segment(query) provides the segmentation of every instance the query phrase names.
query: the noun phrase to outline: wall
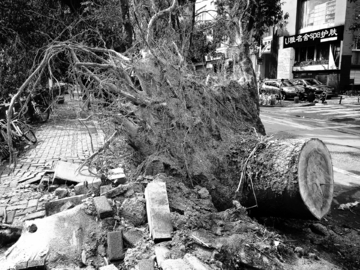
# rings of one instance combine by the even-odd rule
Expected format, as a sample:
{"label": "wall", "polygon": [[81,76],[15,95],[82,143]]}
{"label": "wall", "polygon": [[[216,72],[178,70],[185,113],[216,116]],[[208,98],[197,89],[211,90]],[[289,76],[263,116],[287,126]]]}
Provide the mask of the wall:
{"label": "wall", "polygon": [[280,37],[279,40],[278,62],[277,75],[277,79],[291,79],[293,78],[293,74],[292,69],[294,64],[295,58],[295,50],[292,48],[288,48],[284,49],[283,46],[283,37]]}

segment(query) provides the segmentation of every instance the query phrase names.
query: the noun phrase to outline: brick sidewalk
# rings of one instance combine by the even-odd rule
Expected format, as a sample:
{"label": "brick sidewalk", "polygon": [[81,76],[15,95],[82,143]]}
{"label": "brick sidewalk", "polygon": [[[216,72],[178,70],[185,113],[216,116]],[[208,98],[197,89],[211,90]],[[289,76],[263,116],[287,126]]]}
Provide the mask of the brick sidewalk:
{"label": "brick sidewalk", "polygon": [[25,219],[29,219],[45,215],[44,210],[45,201],[51,200],[53,195],[47,192],[36,192],[37,185],[25,184],[17,183],[20,179],[42,172],[47,169],[52,168],[54,162],[61,160],[76,163],[80,163],[88,157],[92,152],[90,135],[91,133],[94,152],[103,145],[104,139],[103,133],[98,127],[97,121],[89,120],[85,122],[89,130],[76,119],[77,115],[80,110],[79,105],[81,104],[76,100],[70,100],[66,95],[65,104],[59,104],[48,122],[36,129],[36,135],[38,139],[38,143],[30,147],[18,157],[16,167],[10,166],[7,162],[0,167],[0,223],[15,224],[19,224]]}

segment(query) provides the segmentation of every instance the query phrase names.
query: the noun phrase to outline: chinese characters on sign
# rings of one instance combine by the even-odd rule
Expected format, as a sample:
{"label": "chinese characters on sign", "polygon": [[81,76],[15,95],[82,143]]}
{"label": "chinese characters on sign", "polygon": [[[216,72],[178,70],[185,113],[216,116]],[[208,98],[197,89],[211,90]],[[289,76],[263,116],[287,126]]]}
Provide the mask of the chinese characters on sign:
{"label": "chinese characters on sign", "polygon": [[338,40],[342,40],[344,27],[340,26],[341,27],[334,27],[320,30],[301,34],[296,35],[292,36],[284,37],[284,48],[293,47],[298,47],[304,45],[309,45],[309,43],[318,43],[322,42]]}

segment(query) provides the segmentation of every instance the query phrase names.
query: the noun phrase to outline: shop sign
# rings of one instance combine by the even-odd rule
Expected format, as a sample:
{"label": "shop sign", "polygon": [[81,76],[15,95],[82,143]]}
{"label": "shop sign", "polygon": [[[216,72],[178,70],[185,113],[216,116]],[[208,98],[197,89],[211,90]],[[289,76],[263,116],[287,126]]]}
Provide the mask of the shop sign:
{"label": "shop sign", "polygon": [[343,39],[343,36],[344,26],[339,26],[337,27],[333,27],[319,30],[305,33],[286,37],[284,37],[284,48],[293,47],[301,47],[319,43],[324,42],[334,41]]}

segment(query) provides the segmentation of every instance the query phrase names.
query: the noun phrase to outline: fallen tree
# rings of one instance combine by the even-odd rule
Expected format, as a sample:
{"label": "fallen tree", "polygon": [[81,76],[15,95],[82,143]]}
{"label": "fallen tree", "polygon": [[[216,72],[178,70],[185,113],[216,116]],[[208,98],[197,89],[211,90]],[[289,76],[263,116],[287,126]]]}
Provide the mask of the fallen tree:
{"label": "fallen tree", "polygon": [[[194,71],[193,67],[186,62],[176,42],[171,42],[167,39],[154,39],[154,28],[159,17],[172,12],[178,7],[175,0],[167,8],[154,13],[149,20],[146,33],[142,33],[144,47],[137,53],[131,52],[120,53],[104,47],[95,47],[71,41],[55,42],[45,50],[42,60],[12,99],[7,117],[9,123],[12,116],[12,108],[15,101],[26,88],[34,89],[41,80],[45,69],[51,68],[51,62],[59,54],[66,55],[69,63],[69,69],[73,82],[88,100],[94,100],[91,109],[111,119],[126,137],[128,143],[136,154],[135,164],[138,168],[133,179],[142,174],[154,174],[162,172],[182,177],[188,186],[202,185],[209,189],[216,207],[221,210],[231,207],[233,199],[241,201],[247,207],[256,206],[264,214],[322,218],[330,208],[333,180],[330,154],[320,141],[298,141],[287,143],[271,140],[265,136],[265,129],[259,117],[258,95],[255,83],[240,84],[237,76],[230,76],[225,72],[214,74],[211,82]],[[248,62],[242,70],[252,78],[249,82],[254,82],[252,66]],[[282,207],[288,203],[296,206],[296,211]],[[243,3],[242,8],[243,15],[249,10],[249,6]],[[311,196],[312,191],[316,191],[319,196]]]}

